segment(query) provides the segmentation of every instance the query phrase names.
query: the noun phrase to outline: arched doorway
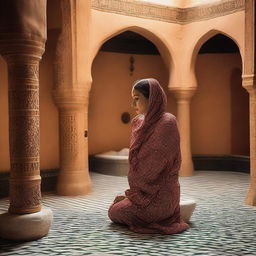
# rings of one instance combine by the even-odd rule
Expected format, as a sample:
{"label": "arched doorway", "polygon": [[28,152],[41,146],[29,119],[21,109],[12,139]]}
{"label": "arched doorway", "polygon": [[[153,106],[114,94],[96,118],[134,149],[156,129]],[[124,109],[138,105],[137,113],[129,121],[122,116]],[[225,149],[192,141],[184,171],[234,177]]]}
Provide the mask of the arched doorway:
{"label": "arched doorway", "polygon": [[141,34],[128,30],[111,38],[103,44],[93,62],[92,67],[92,76],[93,82],[90,94],[89,109],[89,154],[91,155],[111,150],[119,150],[129,146],[130,132],[130,123],[126,124],[122,122],[121,118],[122,114],[126,112],[130,114],[131,118],[135,116],[131,104],[131,91],[132,85],[136,80],[148,77],[153,77],[159,80],[169,97],[168,111],[176,114],[176,107],[174,99],[168,92],[169,69],[165,64],[161,56],[157,47]]}
{"label": "arched doorway", "polygon": [[242,81],[241,77],[242,71],[242,62],[238,47],[234,41],[225,35],[218,33],[213,36],[202,45],[198,53],[196,61],[195,70],[198,83],[198,89],[192,101],[191,110],[192,122],[191,120],[192,138],[192,152],[194,156],[195,164],[195,169],[236,170],[249,172],[249,96],[246,90],[242,86]]}

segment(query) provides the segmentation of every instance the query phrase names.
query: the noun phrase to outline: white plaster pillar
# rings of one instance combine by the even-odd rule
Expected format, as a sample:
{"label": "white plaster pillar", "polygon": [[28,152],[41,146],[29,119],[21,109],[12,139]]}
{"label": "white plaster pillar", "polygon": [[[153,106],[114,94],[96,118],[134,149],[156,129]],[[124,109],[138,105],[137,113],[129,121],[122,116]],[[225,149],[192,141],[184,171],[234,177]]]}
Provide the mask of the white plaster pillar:
{"label": "white plaster pillar", "polygon": [[249,95],[249,103],[250,131],[250,184],[248,192],[245,200],[246,204],[251,205],[256,205],[256,92],[255,79],[255,75],[243,75],[243,87],[248,91]]}
{"label": "white plaster pillar", "polygon": [[177,117],[179,128],[181,140],[181,146],[182,162],[180,170],[180,176],[189,176],[193,175],[194,169],[193,163],[192,160],[191,145],[190,130],[190,101],[196,89],[195,87],[172,87],[174,88],[169,88],[169,89],[174,95],[177,101]]}

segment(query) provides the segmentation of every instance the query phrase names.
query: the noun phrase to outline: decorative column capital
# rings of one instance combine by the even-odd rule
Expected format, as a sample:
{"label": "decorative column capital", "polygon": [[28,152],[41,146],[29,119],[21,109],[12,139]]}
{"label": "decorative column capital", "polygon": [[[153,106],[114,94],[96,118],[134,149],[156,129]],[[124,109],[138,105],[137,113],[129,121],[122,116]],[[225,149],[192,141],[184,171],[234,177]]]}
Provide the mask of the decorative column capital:
{"label": "decorative column capital", "polygon": [[247,75],[243,75],[242,78],[242,85],[248,92],[249,93],[255,93],[256,89],[256,79],[255,74],[251,74]]}
{"label": "decorative column capital", "polygon": [[188,101],[191,99],[195,92],[197,88],[195,87],[169,87],[169,91],[173,93],[176,99],[179,101],[181,100]]}
{"label": "decorative column capital", "polygon": [[89,95],[89,90],[85,89],[66,89],[62,88],[61,90],[57,90],[53,91],[53,96],[55,103],[60,110],[66,110],[70,111],[74,110],[78,110],[88,105]]}
{"label": "decorative column capital", "polygon": [[[20,59],[24,60],[33,58],[39,60],[40,60],[44,52],[45,48],[45,42],[44,40],[40,41],[28,39],[22,39],[13,37],[5,40],[0,39],[0,52],[1,54],[7,62],[15,59],[15,61],[19,61],[19,59]],[[19,56],[23,57],[19,58]]]}

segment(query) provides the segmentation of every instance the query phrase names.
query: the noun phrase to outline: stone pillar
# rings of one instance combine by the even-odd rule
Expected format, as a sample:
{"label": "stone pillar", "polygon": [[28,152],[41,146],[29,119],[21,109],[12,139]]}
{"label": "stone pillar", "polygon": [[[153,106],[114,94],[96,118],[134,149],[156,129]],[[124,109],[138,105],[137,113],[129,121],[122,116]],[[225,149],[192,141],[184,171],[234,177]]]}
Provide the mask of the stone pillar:
{"label": "stone pillar", "polygon": [[0,1],[0,52],[8,64],[9,126],[10,160],[11,167],[10,174],[10,205],[8,213],[0,214],[0,237],[7,239],[20,240],[32,240],[40,238],[47,234],[51,225],[52,219],[52,211],[48,208],[42,207],[41,199],[40,155],[39,98],[39,62],[44,51],[45,40],[46,8],[46,0],[33,1],[29,0],[9,1]]}
{"label": "stone pillar", "polygon": [[[9,128],[10,160],[11,165],[10,176],[10,201],[9,214],[1,215],[2,223],[0,226],[0,236],[5,238],[23,240],[28,240],[40,238],[48,233],[52,219],[52,213],[50,209],[42,209],[41,200],[41,191],[40,187],[41,183],[40,170],[40,155],[39,150],[40,146],[39,107],[39,61],[44,51],[44,43],[34,41],[32,42],[24,40],[19,41],[18,38],[15,42],[11,40],[4,43],[1,40],[1,52],[8,65],[9,101]],[[37,231],[31,230],[28,232],[25,227],[32,224],[29,222],[36,218],[38,221],[34,228],[38,229]],[[28,214],[24,217],[17,217],[16,214]],[[22,220],[17,223],[18,218]]]}
{"label": "stone pillar", "polygon": [[88,60],[89,56],[89,42],[91,15],[91,0],[61,0],[62,18],[62,29],[58,41],[56,51],[55,69],[56,87],[53,93],[55,102],[59,110],[59,122],[60,152],[60,171],[58,176],[57,191],[59,195],[74,196],[87,194],[91,189],[91,181],[89,176],[88,163],[88,151],[87,124],[88,100],[91,83],[91,67]]}
{"label": "stone pillar", "polygon": [[186,88],[178,87],[180,88],[174,87],[173,88],[169,88],[169,89],[174,95],[177,101],[177,116],[179,127],[180,134],[181,138],[181,146],[182,162],[180,170],[180,175],[183,176],[189,176],[193,175],[194,169],[192,159],[191,147],[190,128],[190,101],[196,89],[197,88],[191,87]]}
{"label": "stone pillar", "polygon": [[91,182],[88,169],[88,149],[87,124],[88,94],[88,90],[62,90],[54,93],[55,102],[59,109],[59,121],[60,129],[59,127],[60,141],[60,171],[58,176],[57,191],[58,194],[72,196],[87,194],[91,189]]}
{"label": "stone pillar", "polygon": [[249,115],[250,119],[250,184],[248,192],[245,200],[246,204],[251,205],[256,205],[256,95],[255,76],[253,75],[244,75],[243,78],[243,87],[248,91],[250,99],[249,100],[249,107],[250,111]]}
{"label": "stone pillar", "polygon": [[28,51],[23,53],[11,52],[3,56],[7,62],[8,66],[9,94],[9,126],[10,148],[10,161],[11,165],[10,184],[10,203],[9,212],[14,213],[21,214],[37,212],[41,210],[41,199],[40,186],[41,182],[40,171],[40,162],[39,145],[40,141],[39,120],[39,63],[43,50],[43,45],[38,44],[37,47],[28,47]]}
{"label": "stone pillar", "polygon": [[243,86],[249,93],[249,104],[250,128],[250,177],[251,175],[250,186],[246,198],[245,202],[249,205],[256,205],[256,81],[255,77],[256,71],[256,67],[255,60],[256,60],[255,35],[256,35],[255,26],[256,2],[253,0],[245,0],[245,41],[243,71]]}

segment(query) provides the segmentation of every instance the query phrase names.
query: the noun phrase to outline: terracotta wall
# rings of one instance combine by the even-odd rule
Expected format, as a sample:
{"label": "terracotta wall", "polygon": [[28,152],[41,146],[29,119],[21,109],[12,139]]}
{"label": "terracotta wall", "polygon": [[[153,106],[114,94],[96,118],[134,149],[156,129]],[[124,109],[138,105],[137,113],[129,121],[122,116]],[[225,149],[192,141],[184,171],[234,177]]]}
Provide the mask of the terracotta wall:
{"label": "terracotta wall", "polygon": [[40,132],[40,148],[41,152],[40,157],[40,163],[41,169],[59,168],[59,135],[58,131],[59,127],[58,116],[58,111],[54,103],[52,96],[52,91],[54,87],[54,66],[53,66],[56,49],[56,44],[59,33],[59,30],[49,30],[48,33],[48,37],[46,45],[46,50],[41,62],[40,67]]}
{"label": "terracotta wall", "polygon": [[61,11],[61,7],[60,0],[47,0],[47,27],[48,29],[52,29],[61,28],[62,23],[61,20],[62,16]]}
{"label": "terracotta wall", "polygon": [[241,75],[241,59],[239,54],[205,54],[198,55],[196,65],[196,74],[198,81],[198,89],[192,101],[191,108],[191,118],[192,154],[212,154],[216,155],[223,154],[249,155],[249,99],[248,94],[242,86]]}
{"label": "terracotta wall", "polygon": [[[148,77],[153,77],[159,80],[167,94],[168,76],[168,72],[160,56],[148,55],[133,55],[135,60],[135,68],[134,73],[131,77],[129,69],[129,62],[130,54],[109,53],[105,52],[99,52],[94,61],[92,68],[92,72],[93,82],[90,96],[89,109],[89,154],[93,154],[110,150],[118,150],[125,147],[128,147],[130,135],[130,124],[123,124],[121,121],[121,114],[124,112],[128,112],[134,117],[134,112],[131,106],[131,88],[134,81]],[[168,110],[175,114],[176,112],[176,106],[174,98],[169,93],[168,106]]]}
{"label": "terracotta wall", "polygon": [[[249,148],[248,119],[248,94],[241,86],[241,60],[238,54],[204,54],[197,57],[196,72],[198,80],[198,89],[191,103],[192,154],[237,154],[248,155]],[[126,111],[133,114],[130,95],[131,85],[135,80],[146,77],[154,77],[158,79],[166,90],[168,82],[168,72],[159,56],[135,55],[135,70],[133,76],[130,76],[129,65],[130,54],[124,54],[100,52],[95,59],[92,69],[93,81],[89,106],[89,153],[92,154],[113,149],[117,150],[129,146],[130,126],[121,122],[121,114]],[[53,74],[53,62],[55,47],[58,31],[52,30],[48,35],[48,41],[41,65],[40,74],[41,147],[41,169],[58,168],[59,155],[58,148],[58,115],[57,110],[53,102],[51,92],[54,85]],[[0,157],[0,171],[9,170],[8,136],[7,97],[7,67],[5,61],[0,57]],[[176,106],[174,98],[168,92],[168,110],[176,115]]]}
{"label": "terracotta wall", "polygon": [[[40,161],[41,169],[46,169],[57,168],[59,165],[58,131],[58,113],[53,101],[51,93],[54,84],[53,75],[53,61],[57,36],[59,32],[54,30],[48,32],[48,40],[46,46],[46,50],[40,65],[40,130],[40,136],[41,146],[40,144],[41,157]],[[8,126],[8,105],[7,66],[3,59],[0,56],[0,128],[0,171],[6,171],[10,169],[9,156]]]}
{"label": "terracotta wall", "polygon": [[[224,154],[249,155],[249,122],[248,95],[246,91],[242,86],[241,75],[241,59],[239,54],[204,54],[198,56],[196,66],[196,73],[198,80],[198,89],[192,101],[191,107],[192,151],[193,154]],[[121,123],[121,116],[122,112],[134,113],[130,105],[130,92],[132,81],[145,77],[155,77],[160,80],[166,89],[168,78],[168,74],[159,56],[155,56],[135,55],[135,71],[133,76],[129,76],[129,59],[130,55],[113,53],[100,52],[94,61],[92,70],[93,82],[90,98],[89,115],[89,153],[93,154],[110,150],[118,150],[129,145],[130,125]],[[168,93],[168,110],[176,115],[176,106],[174,98]]]}

